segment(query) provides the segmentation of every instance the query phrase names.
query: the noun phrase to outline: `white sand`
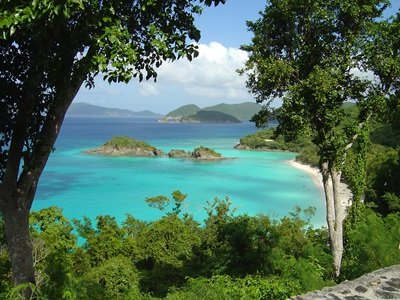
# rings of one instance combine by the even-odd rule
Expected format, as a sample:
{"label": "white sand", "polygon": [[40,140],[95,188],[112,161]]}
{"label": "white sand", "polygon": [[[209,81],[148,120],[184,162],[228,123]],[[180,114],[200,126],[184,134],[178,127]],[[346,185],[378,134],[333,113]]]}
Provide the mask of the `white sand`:
{"label": "white sand", "polygon": [[[301,170],[307,174],[311,177],[318,188],[324,193],[324,189],[322,179],[322,175],[318,169],[310,166],[308,165],[302,164],[294,160],[291,160],[287,161],[291,166]],[[344,199],[343,200],[343,204],[347,211],[347,208],[351,206],[352,197],[352,193],[348,187],[345,183],[341,182],[339,188],[339,192],[340,198]]]}

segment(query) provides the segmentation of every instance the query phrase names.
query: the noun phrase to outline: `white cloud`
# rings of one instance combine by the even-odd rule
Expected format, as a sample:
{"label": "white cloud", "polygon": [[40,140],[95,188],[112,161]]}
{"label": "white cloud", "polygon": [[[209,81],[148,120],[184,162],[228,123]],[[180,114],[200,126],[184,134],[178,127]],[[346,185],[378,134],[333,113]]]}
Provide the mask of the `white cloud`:
{"label": "white cloud", "polygon": [[236,70],[243,67],[247,57],[247,53],[237,48],[228,48],[217,42],[206,44],[199,44],[199,56],[191,61],[183,59],[172,62],[164,63],[157,71],[158,75],[156,83],[152,80],[139,82],[134,79],[128,84],[110,84],[103,82],[100,78],[96,79],[96,88],[91,90],[81,89],[75,102],[84,101],[103,106],[125,108],[136,111],[148,109],[158,112],[165,113],[182,105],[192,103],[196,104],[202,107],[213,105],[223,102],[228,103],[239,103],[254,100],[245,86],[246,77],[238,74]]}
{"label": "white cloud", "polygon": [[190,62],[185,59],[163,64],[158,71],[158,84],[162,85],[173,85],[180,86],[180,89],[187,94],[192,96],[233,100],[240,100],[244,101],[249,99],[249,95],[245,86],[245,77],[239,76],[236,70],[243,67],[244,63],[247,59],[247,55],[244,51],[234,48],[226,48],[221,43],[213,42],[207,45],[203,44],[199,44],[199,56]]}
{"label": "white cloud", "polygon": [[156,84],[152,83],[154,82],[146,81],[148,82],[144,81],[140,84],[139,85],[139,93],[143,96],[153,96],[161,94],[157,88]]}

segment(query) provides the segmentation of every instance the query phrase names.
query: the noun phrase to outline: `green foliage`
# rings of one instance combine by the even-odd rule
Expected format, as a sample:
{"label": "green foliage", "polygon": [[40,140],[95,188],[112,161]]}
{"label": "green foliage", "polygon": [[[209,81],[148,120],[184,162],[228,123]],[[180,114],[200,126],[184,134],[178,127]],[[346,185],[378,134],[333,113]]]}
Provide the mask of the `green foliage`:
{"label": "green foliage", "polygon": [[398,14],[387,20],[375,24],[370,29],[371,38],[364,40],[365,50],[364,56],[366,61],[365,68],[370,70],[374,73],[376,85],[380,91],[379,96],[385,101],[381,101],[381,105],[376,107],[382,119],[392,126],[393,129],[398,131],[400,127],[400,102],[399,98],[400,76],[400,58],[398,54],[400,49],[400,38],[398,34],[400,27],[400,15]]}
{"label": "green foliage", "polygon": [[299,152],[299,153],[303,152],[305,148],[308,149],[310,148],[315,151],[312,144],[311,137],[306,134],[299,136],[293,141],[285,141],[284,137],[277,134],[275,129],[266,129],[255,132],[256,133],[245,136],[240,139],[240,144],[249,147],[250,149],[265,150],[275,150],[284,151]]}
{"label": "green foliage", "polygon": [[229,276],[216,275],[209,279],[203,278],[189,279],[188,285],[183,288],[168,295],[165,299],[172,300],[197,299],[211,300],[216,299],[226,300],[233,299],[252,299],[283,300],[287,299],[291,296],[298,294],[301,289],[294,283],[288,280],[272,277],[267,278],[259,276],[247,276],[243,278],[233,278]]}
{"label": "green foliage", "polygon": [[399,206],[400,188],[398,183],[400,179],[400,149],[395,149],[378,145],[374,145],[369,151],[367,157],[367,182],[366,201],[371,205],[379,212],[385,215],[391,212],[399,212]]}
{"label": "green foliage", "polygon": [[72,232],[73,228],[71,223],[63,216],[61,210],[56,207],[51,207],[37,212],[32,212],[30,216],[31,235],[34,257],[34,264],[36,271],[37,291],[46,295],[51,299],[61,299],[64,293],[68,288],[71,282],[72,264],[71,252],[75,251],[76,245],[76,237]]}
{"label": "green foliage", "polygon": [[[165,196],[161,195],[158,196],[150,197],[149,197],[145,199],[145,200],[151,208],[152,207],[157,208],[162,211],[169,205],[170,205],[171,199]],[[167,215],[171,214],[175,214],[178,215],[181,211],[181,206],[186,198],[187,196],[188,195],[182,193],[178,190],[175,191],[171,193],[174,202],[174,206],[172,208],[172,212],[168,213],[167,214]]]}
{"label": "green foliage", "polygon": [[201,109],[197,106],[193,104],[184,105],[168,113],[165,117],[183,117],[192,116],[196,114],[200,110],[206,111],[210,111],[219,112],[232,116],[241,121],[247,121],[256,113],[261,109],[261,106],[258,104],[250,102],[244,102],[246,103],[232,104],[227,104],[223,103]]}
{"label": "green foliage", "polygon": [[139,286],[139,276],[135,267],[129,258],[121,256],[115,256],[103,262],[98,266],[92,269],[84,278],[86,281],[93,282],[100,285],[104,295],[103,299],[135,299],[134,296],[140,295]]}
{"label": "green foliage", "polygon": [[[366,149],[362,146],[356,149],[357,140],[364,139],[359,145],[363,145],[368,133],[368,123],[372,115],[376,114],[380,106],[385,105],[383,85],[376,84],[368,79],[353,73],[354,67],[361,66],[365,72],[371,71],[375,68],[367,63],[368,46],[363,41],[374,41],[370,30],[376,23],[388,3],[388,0],[357,2],[350,0],[315,1],[301,0],[280,0],[268,2],[259,20],[248,23],[248,28],[255,34],[251,44],[241,48],[249,53],[249,59],[241,73],[248,75],[247,86],[255,96],[258,103],[265,103],[265,107],[254,119],[257,125],[264,125],[270,117],[269,105],[277,96],[284,100],[278,118],[278,132],[284,135],[287,140],[293,140],[302,134],[309,133],[316,148],[317,165],[320,167],[326,181],[332,181],[337,174],[339,179],[347,163],[348,154],[351,149],[354,153],[356,174],[347,173],[347,179],[353,188],[355,199],[360,200],[365,183],[365,159]],[[332,239],[336,233],[332,225],[342,224],[341,220],[334,220],[330,217],[328,221]],[[335,263],[339,273],[340,259],[341,255],[332,246],[336,258]],[[350,102],[355,103],[355,107],[348,106],[345,111],[342,106]],[[332,211],[328,216],[342,216],[339,212]],[[342,238],[340,233],[334,239],[340,243]],[[327,208],[336,207],[327,203]]]}
{"label": "green foliage", "polygon": [[[317,162],[323,178],[327,211],[327,221],[336,276],[340,274],[343,245],[343,230],[344,209],[341,197],[335,190],[342,180],[343,173],[353,192],[353,202],[358,202],[363,198],[366,182],[366,157],[369,135],[369,124],[371,117],[377,114],[390,103],[397,108],[399,103],[399,40],[397,35],[393,42],[389,35],[398,33],[400,16],[394,18],[389,22],[382,21],[379,25],[378,21],[389,0],[379,0],[356,1],[348,0],[314,1],[302,0],[279,0],[269,1],[259,20],[248,23],[249,30],[254,33],[252,43],[241,48],[249,53],[249,58],[241,74],[247,74],[247,86],[254,95],[258,103],[265,103],[264,109],[253,118],[257,125],[265,125],[271,115],[268,105],[279,96],[283,101],[281,110],[278,116],[278,132],[284,135],[287,140],[293,140],[303,133],[310,133],[317,150]],[[374,72],[377,78],[373,80],[355,74],[354,68],[361,68],[365,72]],[[344,110],[343,105],[349,102],[355,103],[356,107]],[[397,203],[394,197],[390,197],[391,201]]]}
{"label": "green foliage", "polygon": [[181,121],[187,121],[214,123],[240,123],[240,120],[239,120],[233,116],[222,112],[217,111],[199,110],[195,113],[195,114],[187,116],[182,117]]}
{"label": "green foliage", "polygon": [[375,125],[378,127],[374,129],[371,133],[371,139],[373,143],[377,144],[394,148],[400,146],[400,131],[397,131],[393,129],[394,128],[389,125],[383,125],[379,123]]}
{"label": "green foliage", "polygon": [[85,217],[83,221],[73,220],[79,235],[84,238],[85,241],[83,247],[89,255],[91,261],[91,265],[96,265],[113,257],[120,255],[134,255],[137,251],[134,243],[130,242],[130,239],[125,230],[118,225],[114,217],[108,216],[98,216],[95,229],[93,227],[91,221]]}
{"label": "green foliage", "polygon": [[344,257],[343,272],[343,276],[347,279],[354,279],[364,274],[380,268],[400,263],[399,234],[400,236],[400,219],[398,214],[390,214],[384,218],[381,217],[369,209],[363,209],[361,217],[358,221],[346,234],[346,249]]}
{"label": "green foliage", "polygon": [[[289,215],[277,221],[263,215],[251,216],[234,214],[229,198],[216,199],[208,204],[206,221],[202,227],[187,215],[181,217],[174,212],[154,222],[146,223],[128,216],[120,226],[111,216],[100,216],[94,225],[87,219],[74,222],[74,227],[63,217],[60,210],[52,208],[32,213],[31,226],[35,238],[43,240],[40,250],[43,254],[35,267],[43,279],[31,288],[38,299],[156,299],[164,297],[168,299],[283,299],[327,286],[332,285],[333,269],[326,228],[314,229],[309,222],[315,208],[303,209],[297,208]],[[363,210],[358,221],[348,228],[346,239],[346,248],[342,279],[351,279],[369,271],[399,262],[398,238],[400,231],[400,217],[392,213],[383,219],[370,210]],[[7,275],[0,291],[0,295],[7,295],[11,300],[23,287],[11,290]],[[175,190],[171,196],[178,204],[185,200],[186,195]],[[84,243],[76,246],[74,228]]]}
{"label": "green foliage", "polygon": [[185,265],[194,257],[193,248],[198,246],[200,242],[199,230],[197,226],[195,228],[193,222],[182,220],[175,214],[171,214],[153,223],[149,224],[141,233],[138,238],[141,250],[139,265],[144,269],[142,280],[142,286],[146,292],[151,292],[158,296],[162,296],[166,294],[169,286],[182,284],[185,277]]}
{"label": "green foliage", "polygon": [[143,141],[136,140],[132,138],[125,136],[113,136],[111,140],[107,141],[104,145],[106,147],[110,147],[118,149],[129,148],[133,149],[138,148],[149,150],[151,151],[156,149],[154,147],[150,145]]}
{"label": "green foliage", "polygon": [[252,102],[244,102],[246,103],[232,104],[227,104],[223,103],[213,106],[204,108],[204,110],[213,111],[218,111],[232,116],[236,118],[241,121],[249,121],[253,115],[260,111],[261,107],[260,105]]}
{"label": "green foliage", "polygon": [[7,250],[4,222],[2,217],[0,213],[0,299],[2,299],[2,292],[7,290],[10,288],[11,282],[11,264]]}
{"label": "green foliage", "polygon": [[169,204],[170,200],[168,197],[162,195],[158,195],[158,196],[151,197],[147,197],[145,200],[147,204],[151,207],[156,208],[162,211],[165,209],[168,204]]}

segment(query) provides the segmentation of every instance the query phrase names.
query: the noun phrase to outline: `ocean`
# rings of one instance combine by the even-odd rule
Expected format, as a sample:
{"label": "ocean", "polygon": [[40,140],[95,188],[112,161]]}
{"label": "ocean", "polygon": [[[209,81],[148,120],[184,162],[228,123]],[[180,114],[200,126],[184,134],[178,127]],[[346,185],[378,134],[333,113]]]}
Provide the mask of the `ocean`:
{"label": "ocean", "polygon": [[[223,124],[160,123],[155,119],[119,118],[86,118],[70,117],[65,120],[55,146],[55,150],[51,155],[40,180],[33,206],[33,211],[52,206],[60,207],[67,218],[81,219],[85,216],[93,220],[99,215],[112,215],[121,223],[128,213],[140,220],[149,221],[156,220],[166,213],[150,207],[145,202],[146,197],[161,195],[170,196],[173,191],[178,190],[188,195],[181,212],[191,214],[200,222],[206,218],[206,207],[216,198],[223,199],[229,197],[236,214],[264,214],[276,219],[288,215],[297,206],[302,208],[315,207],[317,211],[311,222],[316,226],[325,225],[325,208],[323,194],[307,174],[290,166],[286,161],[295,158],[295,153],[280,152],[240,151],[233,148],[243,136],[257,131],[253,123]],[[165,152],[174,149],[191,150],[199,146],[206,146],[214,149],[228,159],[219,161],[205,162],[163,157],[152,158],[132,157],[111,157],[88,155],[82,151],[102,145],[114,135],[124,135],[145,141]]]}

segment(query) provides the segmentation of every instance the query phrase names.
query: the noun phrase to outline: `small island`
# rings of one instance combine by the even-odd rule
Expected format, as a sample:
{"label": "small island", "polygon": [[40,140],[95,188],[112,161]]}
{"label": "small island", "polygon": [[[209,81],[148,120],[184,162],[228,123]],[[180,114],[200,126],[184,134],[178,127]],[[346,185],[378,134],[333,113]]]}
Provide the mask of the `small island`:
{"label": "small island", "polygon": [[138,140],[125,136],[116,136],[111,139],[98,148],[91,149],[84,152],[88,154],[93,154],[115,156],[127,156],[150,157],[155,157],[163,155],[162,151],[150,145],[145,142]]}
{"label": "small island", "polygon": [[211,148],[201,146],[196,148],[192,151],[177,150],[175,149],[171,150],[168,154],[169,157],[174,158],[184,158],[198,160],[218,160],[223,159],[222,155]]}
{"label": "small island", "polygon": [[192,151],[188,151],[176,149],[171,150],[167,155],[155,147],[143,141],[138,140],[125,136],[115,136],[98,148],[88,150],[83,153],[89,154],[111,156],[121,156],[144,157],[158,157],[167,156],[171,158],[181,158],[197,160],[219,160],[223,159],[221,154],[210,148],[201,146],[196,148]]}

